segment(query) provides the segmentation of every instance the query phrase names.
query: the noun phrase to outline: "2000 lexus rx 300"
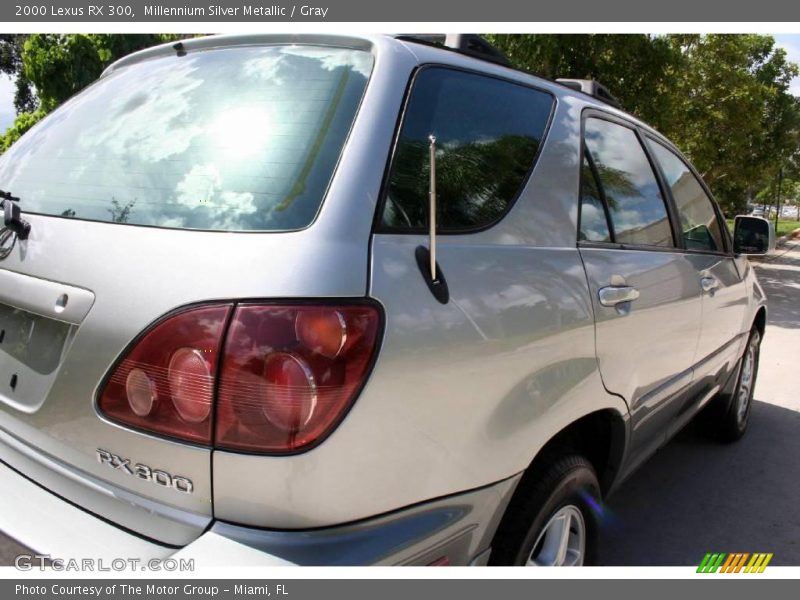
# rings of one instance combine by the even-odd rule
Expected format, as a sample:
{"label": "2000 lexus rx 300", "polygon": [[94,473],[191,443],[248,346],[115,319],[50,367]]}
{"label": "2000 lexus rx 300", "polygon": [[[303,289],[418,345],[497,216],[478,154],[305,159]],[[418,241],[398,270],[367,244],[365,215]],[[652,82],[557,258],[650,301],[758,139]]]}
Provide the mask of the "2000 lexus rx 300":
{"label": "2000 lexus rx 300", "polygon": [[743,253],[765,251],[762,221],[743,217],[733,239],[702,179],[670,142],[623,110],[594,82],[550,82],[510,68],[478,39],[428,38],[269,35],[201,38],[139,52],[112,65],[98,81],[40,122],[0,158],[4,213],[0,266],[0,528],[38,552],[58,557],[195,557],[213,564],[588,564],[595,554],[602,498],[701,410],[705,425],[720,439],[736,440],[746,429],[765,321],[765,298]]}

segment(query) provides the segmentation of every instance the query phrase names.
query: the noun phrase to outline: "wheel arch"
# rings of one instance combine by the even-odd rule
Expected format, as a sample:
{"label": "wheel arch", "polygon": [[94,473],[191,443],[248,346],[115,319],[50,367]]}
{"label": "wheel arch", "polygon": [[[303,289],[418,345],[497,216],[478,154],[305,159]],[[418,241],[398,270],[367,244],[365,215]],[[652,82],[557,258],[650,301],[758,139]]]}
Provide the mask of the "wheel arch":
{"label": "wheel arch", "polygon": [[761,339],[763,340],[765,334],[766,320],[767,314],[766,307],[762,305],[757,311],[753,323],[753,327],[757,328],[759,332]]}
{"label": "wheel arch", "polygon": [[536,497],[543,480],[547,478],[553,464],[570,456],[578,455],[591,464],[597,476],[601,497],[587,502],[599,524],[602,519],[602,507],[595,505],[604,497],[615,481],[624,457],[627,434],[627,420],[623,414],[612,408],[605,408],[584,415],[572,421],[552,436],[541,448],[523,473],[495,531],[490,562],[494,556],[496,544],[519,530],[518,521],[532,497]]}
{"label": "wheel arch", "polygon": [[610,490],[616,480],[624,458],[627,439],[627,425],[625,417],[616,410],[608,408],[589,413],[573,421],[552,436],[542,447],[525,470],[518,489],[522,489],[526,479],[535,478],[545,464],[557,457],[572,453],[576,453],[585,457],[594,467],[604,495]]}

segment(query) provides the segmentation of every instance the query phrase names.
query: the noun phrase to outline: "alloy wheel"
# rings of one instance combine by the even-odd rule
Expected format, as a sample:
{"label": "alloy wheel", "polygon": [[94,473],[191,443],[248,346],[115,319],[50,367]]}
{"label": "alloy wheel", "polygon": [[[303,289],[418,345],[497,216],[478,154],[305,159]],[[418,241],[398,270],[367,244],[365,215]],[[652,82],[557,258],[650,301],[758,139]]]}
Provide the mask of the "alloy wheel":
{"label": "alloy wheel", "polygon": [[584,560],[586,545],[586,525],[582,512],[575,505],[568,505],[559,509],[550,519],[542,530],[534,545],[533,550],[526,564],[528,566],[581,566]]}

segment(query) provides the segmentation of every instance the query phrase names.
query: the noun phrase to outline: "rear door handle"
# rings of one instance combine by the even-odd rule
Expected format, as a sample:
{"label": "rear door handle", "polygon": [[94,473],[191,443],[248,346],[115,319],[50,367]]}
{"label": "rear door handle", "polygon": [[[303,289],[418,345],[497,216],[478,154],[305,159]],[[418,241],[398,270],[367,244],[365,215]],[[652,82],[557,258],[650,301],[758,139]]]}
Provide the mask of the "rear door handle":
{"label": "rear door handle", "polygon": [[700,281],[703,292],[711,292],[716,289],[719,285],[717,279],[711,276],[703,276]]}
{"label": "rear door handle", "polygon": [[612,307],[625,302],[630,302],[639,298],[639,292],[636,288],[628,286],[607,286],[598,291],[599,300],[602,306]]}

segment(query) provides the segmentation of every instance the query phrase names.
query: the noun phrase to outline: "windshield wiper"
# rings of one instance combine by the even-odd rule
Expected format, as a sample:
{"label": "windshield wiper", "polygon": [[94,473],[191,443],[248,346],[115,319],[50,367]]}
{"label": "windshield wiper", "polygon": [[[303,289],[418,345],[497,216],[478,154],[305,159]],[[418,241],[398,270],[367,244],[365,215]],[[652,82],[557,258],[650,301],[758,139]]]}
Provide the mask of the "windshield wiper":
{"label": "windshield wiper", "polygon": [[16,233],[19,240],[26,240],[30,232],[31,227],[30,223],[22,218],[22,212],[18,205],[20,198],[13,196],[11,193],[0,190],[0,198],[3,198],[2,205],[4,216],[4,223],[6,228]]}

